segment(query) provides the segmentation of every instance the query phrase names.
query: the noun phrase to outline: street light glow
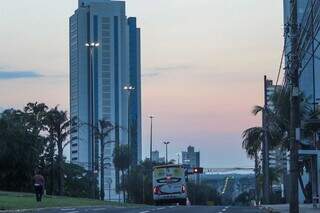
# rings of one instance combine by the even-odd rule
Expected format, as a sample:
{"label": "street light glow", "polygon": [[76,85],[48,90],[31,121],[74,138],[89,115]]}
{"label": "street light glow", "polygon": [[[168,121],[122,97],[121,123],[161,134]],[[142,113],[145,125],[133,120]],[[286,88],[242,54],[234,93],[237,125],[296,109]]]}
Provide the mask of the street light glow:
{"label": "street light glow", "polygon": [[88,47],[99,47],[100,45],[100,43],[90,42],[92,43],[86,43],[85,46]]}
{"label": "street light glow", "polygon": [[128,85],[130,86],[124,86],[124,90],[126,90],[130,91],[135,89],[135,87]]}

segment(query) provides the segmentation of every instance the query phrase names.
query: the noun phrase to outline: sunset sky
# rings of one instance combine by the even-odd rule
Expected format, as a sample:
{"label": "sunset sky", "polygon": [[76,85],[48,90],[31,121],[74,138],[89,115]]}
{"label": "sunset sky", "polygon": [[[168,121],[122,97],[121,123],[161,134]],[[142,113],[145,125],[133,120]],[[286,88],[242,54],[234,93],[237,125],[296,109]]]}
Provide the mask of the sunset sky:
{"label": "sunset sky", "polygon": [[[164,146],[161,141],[171,141],[169,148],[169,157],[177,159],[176,153],[186,149],[187,145],[192,145],[201,152],[201,164],[205,167],[219,167],[252,166],[252,162],[247,159],[245,153],[241,148],[241,132],[248,127],[259,125],[260,117],[254,117],[249,113],[254,105],[263,103],[263,74],[275,79],[281,56],[283,41],[282,1],[278,0],[263,1],[259,0],[127,0],[127,15],[137,17],[142,33],[143,131],[143,150],[144,156],[148,154],[149,146],[149,114],[155,115],[154,130],[154,137],[155,148],[164,156]],[[11,0],[1,2],[0,13],[1,26],[0,35],[0,109],[11,107],[21,107],[26,103],[32,101],[43,101],[52,106],[59,104],[62,108],[68,110],[69,99],[68,58],[68,19],[77,7],[78,0]]]}

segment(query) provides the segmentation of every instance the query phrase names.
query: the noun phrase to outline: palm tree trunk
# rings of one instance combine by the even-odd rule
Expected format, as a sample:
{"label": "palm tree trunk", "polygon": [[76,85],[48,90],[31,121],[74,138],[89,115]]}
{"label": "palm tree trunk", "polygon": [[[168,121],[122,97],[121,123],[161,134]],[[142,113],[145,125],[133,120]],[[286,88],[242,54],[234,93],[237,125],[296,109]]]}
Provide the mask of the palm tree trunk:
{"label": "palm tree trunk", "polygon": [[124,204],[126,202],[125,187],[124,183],[125,184],[124,182],[125,180],[124,174],[124,170],[121,170],[122,178],[122,185],[121,183],[122,187],[121,186],[123,194],[123,198]]}
{"label": "palm tree trunk", "polygon": [[54,155],[53,153],[50,157],[51,162],[50,177],[50,185],[51,195],[54,195]]}
{"label": "palm tree trunk", "polygon": [[100,199],[103,200],[104,200],[105,196],[104,187],[105,189],[104,184],[104,151],[105,145],[104,147],[104,142],[102,139],[100,146],[101,147],[100,154],[101,152],[100,159]]}
{"label": "palm tree trunk", "polygon": [[255,157],[254,155],[255,161],[255,197],[256,201],[258,201],[260,197],[260,193],[258,179],[259,173],[258,169],[259,171],[259,164],[258,153],[255,153]]}
{"label": "palm tree trunk", "polygon": [[64,193],[64,182],[63,165],[63,151],[62,142],[59,141],[58,144],[58,186],[59,194],[61,197]]}

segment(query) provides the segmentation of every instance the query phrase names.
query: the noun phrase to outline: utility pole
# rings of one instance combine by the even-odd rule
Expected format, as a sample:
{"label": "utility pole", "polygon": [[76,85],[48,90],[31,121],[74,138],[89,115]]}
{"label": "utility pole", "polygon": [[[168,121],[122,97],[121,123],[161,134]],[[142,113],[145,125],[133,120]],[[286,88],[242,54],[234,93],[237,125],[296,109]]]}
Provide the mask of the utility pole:
{"label": "utility pole", "polygon": [[290,191],[290,213],[299,213],[298,186],[298,174],[299,170],[298,161],[298,146],[300,139],[300,111],[299,104],[300,106],[299,95],[299,56],[298,32],[297,9],[297,0],[291,0],[290,2],[292,10],[290,25],[291,33],[290,31],[291,41],[291,65],[289,75],[291,85],[290,102]]}
{"label": "utility pole", "polygon": [[154,116],[149,116],[150,120],[151,120],[150,133],[150,158],[151,164],[153,160],[152,157],[153,143],[153,120]]}
{"label": "utility pole", "polygon": [[162,142],[165,144],[166,148],[166,164],[168,164],[168,144],[170,144],[170,142],[168,141],[166,142]]}
{"label": "utility pole", "polygon": [[268,108],[267,101],[268,103],[267,96],[267,89],[269,85],[268,81],[266,76],[264,76],[264,103],[263,119],[263,129],[264,133],[263,148],[263,197],[263,201],[266,205],[270,203],[270,184],[269,165],[269,145],[268,128],[269,124],[268,117]]}

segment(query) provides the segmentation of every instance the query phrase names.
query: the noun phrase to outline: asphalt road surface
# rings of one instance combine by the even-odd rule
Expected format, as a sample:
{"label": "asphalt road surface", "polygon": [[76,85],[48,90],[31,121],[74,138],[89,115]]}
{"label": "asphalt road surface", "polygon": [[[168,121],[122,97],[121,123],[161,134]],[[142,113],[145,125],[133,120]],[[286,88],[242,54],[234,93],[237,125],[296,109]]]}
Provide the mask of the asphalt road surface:
{"label": "asphalt road surface", "polygon": [[192,206],[188,207],[178,206],[159,206],[151,207],[133,208],[115,207],[101,206],[103,207],[69,208],[61,208],[55,209],[37,210],[32,212],[47,213],[84,213],[88,212],[99,213],[107,213],[111,212],[118,213],[262,213],[266,211],[264,211],[258,208],[243,207],[225,206],[216,206],[212,207],[206,206]]}

